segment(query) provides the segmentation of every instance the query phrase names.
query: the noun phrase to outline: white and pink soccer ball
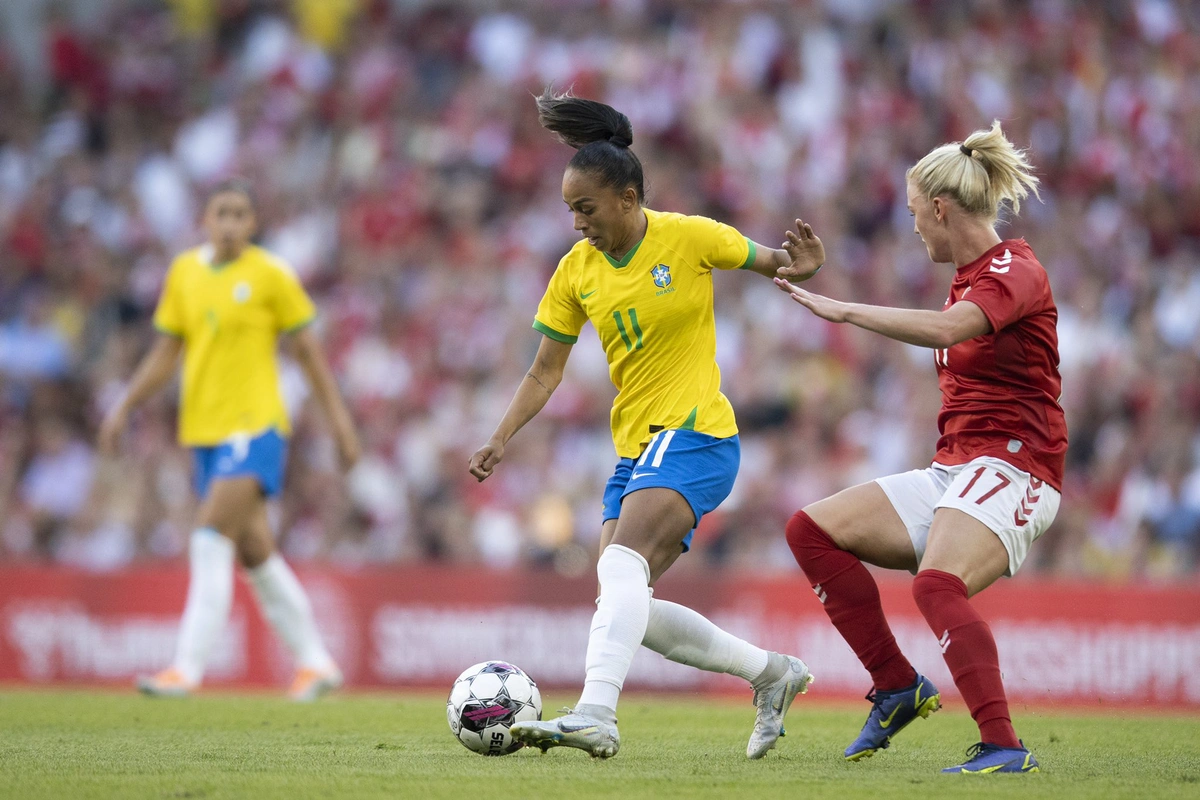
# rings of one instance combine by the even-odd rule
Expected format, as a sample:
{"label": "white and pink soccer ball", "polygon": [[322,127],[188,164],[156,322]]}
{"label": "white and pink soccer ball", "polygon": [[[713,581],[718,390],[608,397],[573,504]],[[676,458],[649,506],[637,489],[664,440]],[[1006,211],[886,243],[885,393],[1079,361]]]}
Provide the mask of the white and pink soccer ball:
{"label": "white and pink soccer ball", "polygon": [[508,755],[523,746],[511,738],[510,729],[514,723],[540,720],[542,703],[539,690],[535,682],[520,668],[503,661],[487,661],[469,667],[456,680],[447,699],[447,717],[451,731],[460,742],[471,751],[488,756]]}

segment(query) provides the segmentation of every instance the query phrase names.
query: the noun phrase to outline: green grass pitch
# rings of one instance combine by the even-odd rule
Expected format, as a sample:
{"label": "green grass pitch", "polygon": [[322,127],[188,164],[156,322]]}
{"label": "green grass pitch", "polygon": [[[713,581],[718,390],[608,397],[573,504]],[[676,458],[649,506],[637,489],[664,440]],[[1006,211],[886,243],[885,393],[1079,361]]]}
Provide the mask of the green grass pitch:
{"label": "green grass pitch", "polygon": [[[628,695],[620,708],[623,748],[615,759],[600,762],[574,750],[524,751],[498,759],[471,754],[451,737],[444,718],[444,698],[435,694],[347,694],[302,707],[273,696],[210,693],[184,700],[149,700],[132,692],[0,691],[0,798],[343,798],[560,798],[860,798],[1020,797],[1025,798],[1200,797],[1200,716],[1141,715],[1118,708],[1074,714],[1014,706],[1019,731],[1044,765],[1041,774],[1021,776],[942,776],[937,770],[953,763],[975,739],[974,725],[958,704],[906,729],[889,750],[858,764],[844,763],[840,752],[860,728],[868,704],[834,705],[800,697],[788,718],[790,734],[761,762],[748,762],[743,752],[754,714],[749,701]],[[569,698],[552,696],[543,706],[549,714]]]}

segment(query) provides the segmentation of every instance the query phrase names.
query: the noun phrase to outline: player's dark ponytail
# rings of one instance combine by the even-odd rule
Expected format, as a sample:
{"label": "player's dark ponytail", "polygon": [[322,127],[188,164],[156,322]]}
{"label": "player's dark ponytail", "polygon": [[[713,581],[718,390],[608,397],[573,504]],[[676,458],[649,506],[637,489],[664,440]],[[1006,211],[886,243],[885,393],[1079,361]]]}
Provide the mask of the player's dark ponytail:
{"label": "player's dark ponytail", "polygon": [[633,141],[632,125],[627,117],[610,106],[596,101],[574,97],[568,93],[556,94],[549,87],[536,100],[540,125],[559,135],[561,141],[578,150],[569,163],[570,168],[591,172],[601,177],[605,184],[619,191],[631,186],[635,188],[639,202],[644,202],[644,175],[640,161],[630,148]]}
{"label": "player's dark ponytail", "polygon": [[245,196],[253,209],[257,209],[256,196],[251,181],[244,177],[236,175],[225,178],[213,186],[207,193],[206,200],[210,200],[217,195],[229,192],[238,193]]}

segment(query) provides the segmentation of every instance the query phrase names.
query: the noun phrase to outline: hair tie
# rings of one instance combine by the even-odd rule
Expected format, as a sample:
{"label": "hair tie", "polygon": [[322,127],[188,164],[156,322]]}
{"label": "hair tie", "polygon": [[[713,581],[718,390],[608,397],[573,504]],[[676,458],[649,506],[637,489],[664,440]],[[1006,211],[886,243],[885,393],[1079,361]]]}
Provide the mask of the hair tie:
{"label": "hair tie", "polygon": [[960,151],[967,156],[971,157],[973,153],[973,148],[969,147],[964,144],[960,145]]}

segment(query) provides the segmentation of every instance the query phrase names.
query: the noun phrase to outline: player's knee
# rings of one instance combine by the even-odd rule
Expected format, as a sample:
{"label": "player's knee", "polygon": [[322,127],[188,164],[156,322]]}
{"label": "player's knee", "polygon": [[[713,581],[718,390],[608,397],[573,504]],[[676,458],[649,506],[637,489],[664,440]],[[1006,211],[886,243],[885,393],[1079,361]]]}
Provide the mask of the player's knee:
{"label": "player's knee", "polygon": [[201,509],[196,522],[197,528],[204,528],[216,531],[232,541],[237,542],[240,537],[241,522],[236,515],[221,507],[207,502]]}
{"label": "player's knee", "polygon": [[805,540],[809,525],[811,520],[803,510],[798,510],[791,516],[786,525],[786,539],[789,545],[799,558],[799,550],[802,546]]}
{"label": "player's knee", "polygon": [[967,588],[962,579],[955,575],[935,569],[926,569],[919,572],[912,582],[912,595],[920,611],[927,617],[938,603],[945,599],[960,597],[964,599],[967,597]]}
{"label": "player's knee", "polygon": [[681,543],[688,530],[683,524],[649,525],[641,524],[631,518],[617,528],[610,544],[602,553],[601,558],[615,544],[637,553],[648,564],[651,585],[676,560],[682,551]]}
{"label": "player's knee", "polygon": [[260,537],[246,536],[238,544],[238,554],[240,563],[247,569],[253,569],[263,564],[270,558],[274,551],[273,543],[268,539],[264,542]]}
{"label": "player's knee", "polygon": [[814,557],[819,555],[822,550],[835,549],[840,549],[826,532],[802,509],[793,514],[786,526],[786,539],[795,557],[802,568]]}
{"label": "player's knee", "polygon": [[929,580],[929,571],[924,571],[917,574],[914,579],[911,586],[911,594],[919,610],[927,616],[927,611],[926,606],[929,604],[931,595],[937,583]]}

